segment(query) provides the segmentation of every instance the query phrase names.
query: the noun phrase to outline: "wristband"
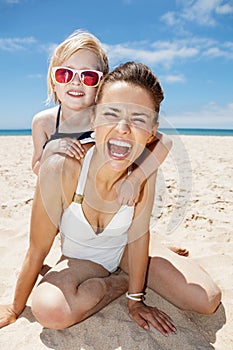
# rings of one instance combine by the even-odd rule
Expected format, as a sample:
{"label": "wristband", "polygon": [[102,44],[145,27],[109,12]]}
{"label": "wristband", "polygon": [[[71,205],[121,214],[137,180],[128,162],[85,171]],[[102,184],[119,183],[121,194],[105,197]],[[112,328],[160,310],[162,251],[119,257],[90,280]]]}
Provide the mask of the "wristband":
{"label": "wristband", "polygon": [[128,293],[128,290],[126,293],[126,297],[131,300],[137,301],[141,301],[145,300],[144,294],[143,292],[139,293]]}

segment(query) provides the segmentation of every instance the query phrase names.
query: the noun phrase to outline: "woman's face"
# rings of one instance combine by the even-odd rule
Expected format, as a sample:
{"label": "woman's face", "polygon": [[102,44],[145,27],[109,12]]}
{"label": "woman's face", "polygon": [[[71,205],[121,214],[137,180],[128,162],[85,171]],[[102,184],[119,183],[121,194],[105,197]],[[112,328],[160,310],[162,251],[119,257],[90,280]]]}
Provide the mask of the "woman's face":
{"label": "woman's face", "polygon": [[[90,87],[82,85],[82,84],[77,73],[74,78],[70,83],[66,84],[59,84],[54,81],[54,91],[56,92],[58,100],[65,106],[70,109],[77,111],[81,110],[85,108],[89,107],[94,104],[96,93],[96,87]],[[76,70],[97,70],[98,62],[98,58],[95,53],[85,49],[81,49],[76,52],[59,66],[70,68]]]}
{"label": "woman's face", "polygon": [[157,126],[153,122],[155,114],[153,101],[148,91],[137,85],[131,85],[125,82],[117,82],[113,83],[109,83],[104,89],[101,101],[97,104],[94,125],[97,150],[101,150],[101,153],[108,165],[119,171],[125,169],[137,159],[143,151],[145,147],[152,137]]}

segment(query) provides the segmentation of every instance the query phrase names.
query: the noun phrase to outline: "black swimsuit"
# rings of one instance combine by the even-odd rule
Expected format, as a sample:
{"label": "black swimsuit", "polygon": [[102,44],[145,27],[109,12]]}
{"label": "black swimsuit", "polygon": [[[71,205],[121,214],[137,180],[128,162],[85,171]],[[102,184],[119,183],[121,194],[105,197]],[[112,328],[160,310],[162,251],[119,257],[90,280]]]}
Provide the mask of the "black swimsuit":
{"label": "black swimsuit", "polygon": [[74,138],[78,140],[82,141],[82,143],[95,142],[94,138],[91,136],[93,133],[93,131],[88,131],[76,133],[63,133],[59,132],[60,116],[61,109],[61,105],[60,105],[57,113],[56,122],[56,129],[55,133],[50,136],[50,137],[45,143],[43,147],[43,149],[46,147],[47,143],[53,140],[69,137],[70,138]]}

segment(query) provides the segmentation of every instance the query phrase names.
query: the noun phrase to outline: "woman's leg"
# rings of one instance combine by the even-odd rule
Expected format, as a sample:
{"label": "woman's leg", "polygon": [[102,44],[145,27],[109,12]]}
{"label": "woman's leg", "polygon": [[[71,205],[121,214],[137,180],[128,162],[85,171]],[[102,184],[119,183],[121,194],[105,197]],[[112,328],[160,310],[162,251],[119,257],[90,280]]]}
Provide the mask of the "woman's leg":
{"label": "woman's leg", "polygon": [[[190,310],[205,314],[209,314],[214,312],[218,306],[221,300],[221,294],[220,290],[207,273],[197,264],[192,259],[181,256],[173,252],[169,249],[161,245],[157,245],[153,252],[153,256],[150,257],[147,279],[147,286],[181,309]],[[122,260],[121,268],[128,273],[127,260],[127,251]]]}
{"label": "woman's leg", "polygon": [[118,274],[111,274],[100,265],[85,260],[69,259],[63,259],[52,269],[46,274],[34,292],[32,298],[32,311],[37,320],[45,327],[53,329],[63,329],[83,320],[96,312],[121,295],[127,290],[128,282],[128,277],[123,271]]}

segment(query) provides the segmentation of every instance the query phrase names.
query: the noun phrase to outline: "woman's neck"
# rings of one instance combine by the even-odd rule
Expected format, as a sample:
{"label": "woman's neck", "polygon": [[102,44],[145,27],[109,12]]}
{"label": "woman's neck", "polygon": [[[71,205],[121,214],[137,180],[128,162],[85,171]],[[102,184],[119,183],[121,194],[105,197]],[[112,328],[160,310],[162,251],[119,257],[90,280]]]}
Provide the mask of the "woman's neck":
{"label": "woman's neck", "polygon": [[110,169],[110,167],[107,162],[102,159],[99,155],[96,149],[95,148],[90,166],[90,170],[93,175],[94,173],[94,178],[97,185],[106,187],[106,190],[111,191],[112,188],[115,188],[116,184],[121,180],[122,180],[126,177],[128,173],[128,169],[127,168],[122,170],[123,171],[118,171],[114,169]]}

